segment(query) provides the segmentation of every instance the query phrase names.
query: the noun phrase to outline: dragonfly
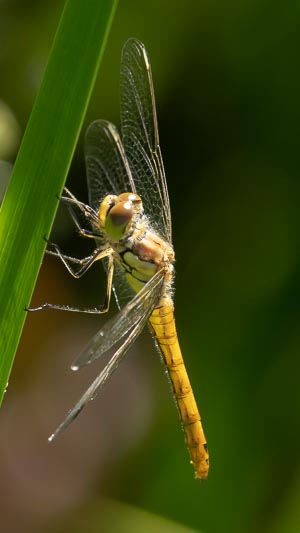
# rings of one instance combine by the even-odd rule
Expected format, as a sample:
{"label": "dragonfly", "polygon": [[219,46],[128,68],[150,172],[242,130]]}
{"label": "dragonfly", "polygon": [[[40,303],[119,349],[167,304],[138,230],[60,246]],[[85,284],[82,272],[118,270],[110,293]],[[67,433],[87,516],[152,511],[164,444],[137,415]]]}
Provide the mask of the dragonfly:
{"label": "dragonfly", "polygon": [[[112,348],[116,348],[109,361],[79,400],[71,409],[64,420],[49,438],[51,442],[74,420],[88,402],[96,397],[142,331],[148,323],[166,368],[179,414],[195,476],[202,480],[207,478],[209,467],[209,455],[200,415],[183,359],[177,335],[174,314],[174,251],[172,245],[171,212],[164,168],[159,141],[154,91],[149,57],[144,45],[138,39],[128,39],[122,49],[120,76],[121,114],[121,137],[113,124],[104,120],[96,120],[88,127],[85,138],[85,154],[89,200],[88,204],[82,203],[67,189],[61,199],[68,205],[72,217],[80,235],[94,240],[96,246],[91,255],[82,259],[71,257],[62,253],[56,244],[48,252],[60,259],[73,277],[80,279],[96,261],[103,261],[107,275],[107,288],[103,305],[93,309],[79,309],[75,307],[46,303],[32,310],[48,308],[79,312],[102,314],[108,312],[112,292],[120,309],[92,338],[72,366],[72,370],[78,370],[103,356]],[[77,209],[88,228],[78,220]]]}

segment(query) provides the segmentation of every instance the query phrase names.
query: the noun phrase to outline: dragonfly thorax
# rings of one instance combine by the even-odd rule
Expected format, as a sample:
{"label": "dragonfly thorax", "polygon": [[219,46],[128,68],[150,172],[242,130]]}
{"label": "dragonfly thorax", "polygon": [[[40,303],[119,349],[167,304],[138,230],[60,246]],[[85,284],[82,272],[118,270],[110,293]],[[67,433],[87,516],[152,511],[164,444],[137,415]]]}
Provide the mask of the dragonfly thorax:
{"label": "dragonfly thorax", "polygon": [[125,238],[129,237],[133,230],[134,230],[135,222],[143,213],[143,205],[140,197],[134,193],[123,193],[119,195],[107,195],[101,203],[99,209],[99,223],[101,231],[106,235],[109,241],[113,242],[117,242]]}

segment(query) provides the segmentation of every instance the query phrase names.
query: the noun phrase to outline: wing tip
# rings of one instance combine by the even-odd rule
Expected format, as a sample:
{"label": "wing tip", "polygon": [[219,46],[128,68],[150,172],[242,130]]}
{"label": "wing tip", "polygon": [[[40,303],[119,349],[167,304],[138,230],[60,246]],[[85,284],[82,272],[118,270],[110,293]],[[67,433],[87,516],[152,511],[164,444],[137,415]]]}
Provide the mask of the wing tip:
{"label": "wing tip", "polygon": [[51,443],[56,439],[56,432],[52,433],[48,438],[48,442]]}

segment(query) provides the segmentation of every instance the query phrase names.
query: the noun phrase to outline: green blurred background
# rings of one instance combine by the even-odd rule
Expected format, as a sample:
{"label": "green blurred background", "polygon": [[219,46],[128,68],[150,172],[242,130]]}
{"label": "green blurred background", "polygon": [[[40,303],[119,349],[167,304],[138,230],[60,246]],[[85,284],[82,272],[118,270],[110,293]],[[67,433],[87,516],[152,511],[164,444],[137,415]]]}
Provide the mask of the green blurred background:
{"label": "green blurred background", "polygon": [[[183,353],[203,419],[211,457],[211,472],[206,483],[195,482],[166,377],[148,332],[143,335],[102,394],[58,441],[49,446],[46,439],[100,367],[91,368],[76,375],[68,370],[72,360],[105,319],[48,311],[29,315],[0,417],[0,532],[138,532],[269,533],[298,533],[300,529],[300,467],[299,386],[300,366],[299,185],[300,163],[300,2],[188,0],[184,3],[153,0],[147,3],[127,0],[119,4],[101,66],[101,83],[96,84],[85,125],[97,118],[106,118],[119,125],[119,67],[122,44],[130,35],[140,38],[145,44],[152,60],[161,142],[171,200],[176,258],[176,317]],[[0,2],[0,75],[0,179],[2,191],[32,107],[63,6],[63,0],[33,1],[9,0]],[[42,267],[32,306],[48,301],[82,306],[96,304],[103,299],[105,276],[97,267],[81,282],[70,279],[61,264],[47,257]],[[52,237],[67,253],[85,256],[88,245],[77,237],[64,209],[60,208]],[[82,140],[81,136],[67,184],[80,199],[87,200]]]}

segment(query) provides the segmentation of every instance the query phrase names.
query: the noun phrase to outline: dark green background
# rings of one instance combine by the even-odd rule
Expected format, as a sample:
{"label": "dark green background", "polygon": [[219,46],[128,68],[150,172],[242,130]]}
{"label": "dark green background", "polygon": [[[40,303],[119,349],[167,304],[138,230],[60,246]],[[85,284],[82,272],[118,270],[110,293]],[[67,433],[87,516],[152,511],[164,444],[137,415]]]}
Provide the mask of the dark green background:
{"label": "dark green background", "polygon": [[[119,66],[122,43],[132,35],[144,41],[152,61],[161,141],[171,201],[176,262],[176,317],[183,353],[202,415],[211,455],[211,472],[206,483],[195,482],[169,388],[149,335],[144,335],[100,397],[56,443],[48,446],[47,437],[100,367],[88,369],[82,376],[71,374],[67,367],[104,319],[47,311],[29,316],[1,414],[0,431],[0,513],[3,531],[91,532],[96,531],[190,531],[179,526],[137,511],[137,507],[204,533],[298,533],[300,526],[299,410],[300,292],[299,261],[300,89],[300,7],[298,2],[234,1],[140,2],[120,1],[101,67],[101,83],[97,84],[85,123],[101,117],[119,124]],[[26,125],[64,2],[20,2],[5,2],[0,6],[1,70],[0,98],[12,109],[22,131]],[[81,282],[70,280],[60,264],[48,257],[42,268],[33,306],[45,301],[82,305],[98,303],[103,297],[104,272],[97,268]],[[60,210],[52,237],[66,251],[83,257],[88,245],[76,237],[64,209]],[[82,144],[78,146],[67,185],[82,199],[86,199]]]}

